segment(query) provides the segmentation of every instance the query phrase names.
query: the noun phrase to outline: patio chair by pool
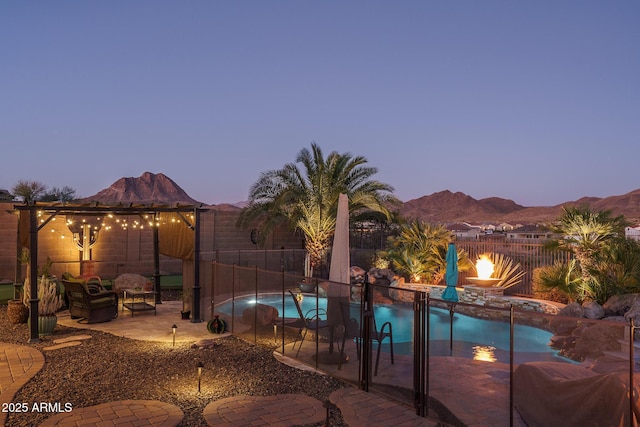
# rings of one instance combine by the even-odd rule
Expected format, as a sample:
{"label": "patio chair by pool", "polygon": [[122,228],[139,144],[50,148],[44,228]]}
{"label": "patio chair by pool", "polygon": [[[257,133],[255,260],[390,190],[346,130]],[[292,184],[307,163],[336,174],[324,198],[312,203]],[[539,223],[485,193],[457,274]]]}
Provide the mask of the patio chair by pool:
{"label": "patio chair by pool", "polygon": [[320,319],[320,315],[324,315],[326,319],[326,311],[322,309],[312,309],[307,311],[307,313],[303,313],[295,293],[290,290],[288,290],[295,304],[299,318],[292,322],[285,323],[285,327],[290,327],[298,329],[298,334],[293,344],[292,348],[295,350],[295,345],[299,338],[300,342],[296,355],[298,355],[304,341],[307,333],[309,330],[318,331],[322,329],[328,329],[329,327],[327,320]]}
{"label": "patio chair by pool", "polygon": [[[341,312],[343,323],[345,328],[342,341],[341,352],[344,352],[345,344],[347,338],[355,340],[358,360],[360,359],[361,350],[361,346],[363,338],[363,329],[361,321],[360,308],[360,304],[341,303]],[[394,364],[392,325],[390,321],[385,321],[379,330],[377,326],[374,312],[372,309],[371,335],[371,340],[377,342],[377,350],[374,375],[377,375],[381,349],[383,341],[388,337],[390,344],[390,348],[391,364]]]}

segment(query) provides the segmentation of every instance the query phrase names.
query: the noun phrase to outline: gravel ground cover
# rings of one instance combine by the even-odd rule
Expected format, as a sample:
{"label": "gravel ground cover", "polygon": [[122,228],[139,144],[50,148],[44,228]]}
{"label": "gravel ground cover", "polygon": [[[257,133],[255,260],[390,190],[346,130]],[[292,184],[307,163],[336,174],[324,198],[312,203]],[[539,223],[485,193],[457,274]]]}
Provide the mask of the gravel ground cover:
{"label": "gravel ground cover", "polygon": [[[188,344],[178,344],[174,347],[168,344],[132,340],[96,331],[68,328],[58,325],[54,334],[35,344],[28,344],[29,332],[26,324],[13,325],[7,319],[6,306],[0,306],[0,341],[24,345],[31,345],[40,350],[53,344],[52,340],[80,334],[91,335],[91,339],[84,340],[81,345],[43,352],[46,361],[43,369],[15,394],[14,402],[51,402],[70,403],[74,408],[127,399],[153,399],[174,404],[184,412],[183,426],[206,426],[202,415],[204,407],[213,400],[239,395],[270,395],[290,393],[303,393],[324,402],[333,391],[348,385],[338,379],[306,371],[301,371],[278,362],[272,355],[272,347],[251,344],[235,337],[222,338],[214,348],[200,349]],[[32,413],[10,414],[6,426],[35,426],[53,414]],[[337,408],[330,413],[330,426],[345,425]],[[197,365],[200,361],[204,366],[201,379],[201,391],[198,392]]]}

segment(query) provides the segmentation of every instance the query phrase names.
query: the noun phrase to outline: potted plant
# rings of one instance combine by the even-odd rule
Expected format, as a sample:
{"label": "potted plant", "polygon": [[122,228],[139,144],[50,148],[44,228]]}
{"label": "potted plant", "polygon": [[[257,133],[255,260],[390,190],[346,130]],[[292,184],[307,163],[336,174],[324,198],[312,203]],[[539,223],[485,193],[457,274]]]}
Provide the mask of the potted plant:
{"label": "potted plant", "polygon": [[57,323],[57,317],[56,312],[63,306],[64,302],[63,297],[58,292],[58,287],[56,282],[52,280],[47,276],[43,275],[38,286],[38,296],[39,300],[38,305],[38,325],[39,335],[51,335]]}
{"label": "potted plant", "polygon": [[310,255],[307,253],[305,257],[304,264],[304,276],[303,281],[298,284],[299,287],[302,293],[303,292],[311,293],[315,291],[316,286],[313,280],[313,267],[310,259]]}
{"label": "potted plant", "polygon": [[20,295],[18,294],[15,299],[8,300],[7,316],[11,324],[17,324],[26,323],[28,318],[29,313],[29,309],[24,304],[22,299]]}
{"label": "potted plant", "polygon": [[181,313],[181,318],[184,320],[189,320],[190,316],[192,301],[192,288],[188,287],[183,287],[182,296],[183,307]]}
{"label": "potted plant", "polygon": [[[13,324],[17,324],[26,323],[29,315],[29,308],[23,301],[23,296],[19,290],[20,284],[18,283],[14,283],[14,299],[8,300],[7,314],[8,320]],[[19,259],[22,265],[27,264],[29,260],[28,251],[24,250]],[[30,272],[27,268],[27,275],[22,286],[24,289],[30,285]]]}

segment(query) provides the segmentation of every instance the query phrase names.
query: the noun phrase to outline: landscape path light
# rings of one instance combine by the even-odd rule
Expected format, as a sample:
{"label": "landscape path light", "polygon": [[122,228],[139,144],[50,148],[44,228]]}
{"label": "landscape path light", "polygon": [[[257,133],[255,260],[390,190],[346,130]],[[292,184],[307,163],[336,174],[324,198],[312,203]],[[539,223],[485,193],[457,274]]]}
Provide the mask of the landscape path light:
{"label": "landscape path light", "polygon": [[197,378],[198,376],[198,392],[202,391],[201,390],[201,382],[202,370],[204,366],[204,365],[200,360],[197,364],[197,369],[198,373]]}
{"label": "landscape path light", "polygon": [[178,325],[174,324],[172,326],[173,345],[175,348],[176,336],[176,332],[177,326]]}

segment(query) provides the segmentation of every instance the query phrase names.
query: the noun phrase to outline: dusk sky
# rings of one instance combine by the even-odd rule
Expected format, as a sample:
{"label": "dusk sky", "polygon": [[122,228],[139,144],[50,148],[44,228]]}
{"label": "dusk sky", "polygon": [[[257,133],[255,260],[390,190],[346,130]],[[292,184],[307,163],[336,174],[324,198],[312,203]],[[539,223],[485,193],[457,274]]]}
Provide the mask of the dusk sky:
{"label": "dusk sky", "polygon": [[603,197],[624,194],[640,187],[640,0],[601,1],[278,1],[0,1],[0,188],[10,190],[18,180],[35,180],[52,187],[71,186],[80,198],[93,195],[123,177],[137,177],[146,171],[168,175],[193,198],[206,204],[233,203],[247,199],[249,189],[263,171],[279,169],[314,141],[327,153],[334,151],[364,156],[379,172],[373,177],[394,187],[396,197],[406,201],[443,190],[460,191],[478,199],[494,196],[510,199],[523,206],[552,205],[586,196]]}

